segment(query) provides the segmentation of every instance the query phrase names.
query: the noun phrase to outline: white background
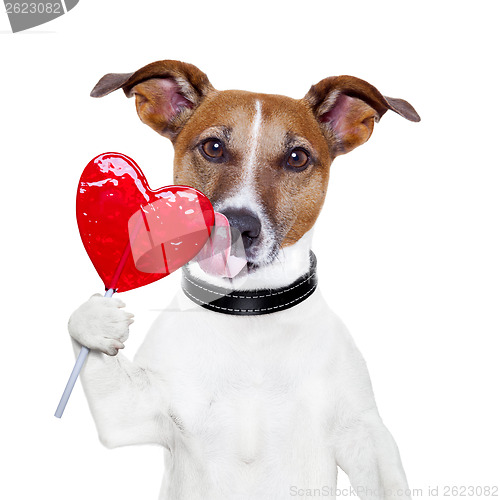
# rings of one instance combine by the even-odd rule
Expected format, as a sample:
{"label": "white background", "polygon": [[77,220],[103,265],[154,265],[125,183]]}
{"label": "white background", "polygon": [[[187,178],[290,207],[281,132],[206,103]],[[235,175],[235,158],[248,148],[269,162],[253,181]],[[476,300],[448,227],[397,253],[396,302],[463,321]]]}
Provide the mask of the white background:
{"label": "white background", "polygon": [[[162,449],[142,446],[108,451],[100,444],[79,383],[62,420],[52,417],[74,360],[66,328],[69,313],[102,286],[79,240],[74,211],[76,188],[81,171],[92,157],[107,150],[127,153],[139,163],[154,188],[171,183],[172,144],[139,122],[132,103],[120,91],[101,100],[88,97],[93,85],[106,72],[129,72],[157,59],[178,59],[193,63],[205,71],[217,89],[234,88],[302,97],[311,85],[330,75],[351,74],[371,82],[385,95],[408,99],[422,116],[421,124],[411,123],[388,111],[366,145],[334,162],[327,201],[317,226],[313,247],[319,259],[321,288],[331,305],[347,325],[368,363],[381,415],[398,442],[411,487],[423,490],[421,497],[427,498],[429,487],[452,485],[500,486],[499,457],[500,212],[498,50],[496,2],[346,2],[309,0],[300,2],[195,2],[83,0],[67,15],[25,33],[11,34],[6,14],[0,12],[0,150],[2,222],[2,314],[0,449],[3,461],[0,497],[7,499],[156,499],[162,474]],[[177,290],[178,274],[142,289],[121,294],[136,319],[125,353],[132,356],[151,321]]]}

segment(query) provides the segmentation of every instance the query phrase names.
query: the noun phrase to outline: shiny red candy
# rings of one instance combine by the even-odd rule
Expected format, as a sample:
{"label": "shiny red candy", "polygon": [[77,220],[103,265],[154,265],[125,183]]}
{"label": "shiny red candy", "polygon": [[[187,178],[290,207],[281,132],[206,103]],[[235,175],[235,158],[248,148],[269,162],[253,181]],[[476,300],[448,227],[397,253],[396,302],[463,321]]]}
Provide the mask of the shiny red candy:
{"label": "shiny red candy", "polygon": [[142,171],[132,159],[120,153],[105,153],[91,160],[83,172],[79,184],[76,207],[78,225],[85,249],[107,289],[111,288],[121,292],[134,289],[161,279],[190,261],[202,248],[208,239],[214,223],[214,212],[210,202],[204,194],[189,186],[169,186],[154,190],[150,189]]}

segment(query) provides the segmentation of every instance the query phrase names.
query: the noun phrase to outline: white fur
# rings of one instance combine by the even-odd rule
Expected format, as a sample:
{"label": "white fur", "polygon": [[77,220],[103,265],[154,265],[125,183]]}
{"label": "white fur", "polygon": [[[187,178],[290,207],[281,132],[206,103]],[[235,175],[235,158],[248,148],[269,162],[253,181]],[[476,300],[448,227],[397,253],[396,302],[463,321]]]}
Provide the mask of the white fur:
{"label": "white fur", "polygon": [[[251,134],[249,142],[249,155],[248,155],[245,167],[245,173],[249,178],[252,182],[254,173],[255,165],[257,158],[257,151],[259,143],[259,138],[262,125],[262,105],[260,101],[256,99],[255,106],[256,110],[255,115],[252,122]],[[249,185],[249,182],[244,183]]]}

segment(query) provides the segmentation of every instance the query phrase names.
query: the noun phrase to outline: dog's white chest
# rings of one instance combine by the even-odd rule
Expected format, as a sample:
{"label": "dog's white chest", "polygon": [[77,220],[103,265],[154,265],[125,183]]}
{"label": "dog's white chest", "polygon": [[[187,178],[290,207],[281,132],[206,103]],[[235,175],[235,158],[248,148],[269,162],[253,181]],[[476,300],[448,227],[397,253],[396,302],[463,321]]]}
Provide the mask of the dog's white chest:
{"label": "dog's white chest", "polygon": [[209,475],[238,474],[242,481],[250,481],[272,471],[297,482],[302,477],[322,477],[331,479],[336,467],[327,432],[332,416],[332,389],[330,368],[334,364],[322,339],[321,324],[307,324],[308,318],[300,318],[293,309],[286,313],[254,318],[232,317],[197,309],[196,311],[167,314],[157,322],[138,355],[142,363],[147,362],[152,369],[161,372],[168,385],[169,412],[177,438],[171,451],[178,459],[180,454],[188,461],[195,462]]}
{"label": "dog's white chest", "polygon": [[[294,432],[298,422],[304,415],[308,422],[320,420],[324,415],[325,394],[328,381],[313,364],[305,367],[301,361],[301,347],[294,344],[294,332],[253,332],[251,324],[247,332],[239,331],[237,340],[231,336],[231,332],[200,332],[207,338],[201,339],[196,335],[180,346],[180,339],[176,337],[168,349],[176,353],[169,361],[167,372],[172,383],[170,389],[171,413],[180,431],[188,438],[200,438],[211,444],[214,453],[231,453],[247,464],[262,457],[263,452],[270,443],[282,447],[278,441]],[[256,338],[242,338],[245,334]]]}

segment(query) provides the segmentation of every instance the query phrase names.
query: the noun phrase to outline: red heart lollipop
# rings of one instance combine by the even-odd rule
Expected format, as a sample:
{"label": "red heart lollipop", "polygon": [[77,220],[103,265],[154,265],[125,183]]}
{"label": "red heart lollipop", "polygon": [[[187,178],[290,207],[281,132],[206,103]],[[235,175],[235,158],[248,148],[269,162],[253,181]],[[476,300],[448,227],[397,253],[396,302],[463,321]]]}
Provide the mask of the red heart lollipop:
{"label": "red heart lollipop", "polygon": [[90,161],[81,176],[77,195],[77,221],[84,246],[106,288],[122,292],[148,284],[166,276],[191,260],[202,248],[208,239],[214,222],[214,212],[209,200],[203,193],[187,186],[169,186],[155,190],[150,189],[142,171],[132,159],[120,153],[104,153]]}
{"label": "red heart lollipop", "polygon": [[[110,297],[116,290],[123,291],[131,290],[163,278],[191,260],[203,247],[207,241],[214,224],[215,216],[210,202],[204,194],[188,186],[170,186],[155,190],[150,189],[141,170],[131,158],[119,153],[104,153],[90,161],[81,176],[77,196],[77,221],[84,246],[107,290],[105,296]],[[83,345],[55,413],[56,417],[61,418],[81,369],[89,352]]]}

